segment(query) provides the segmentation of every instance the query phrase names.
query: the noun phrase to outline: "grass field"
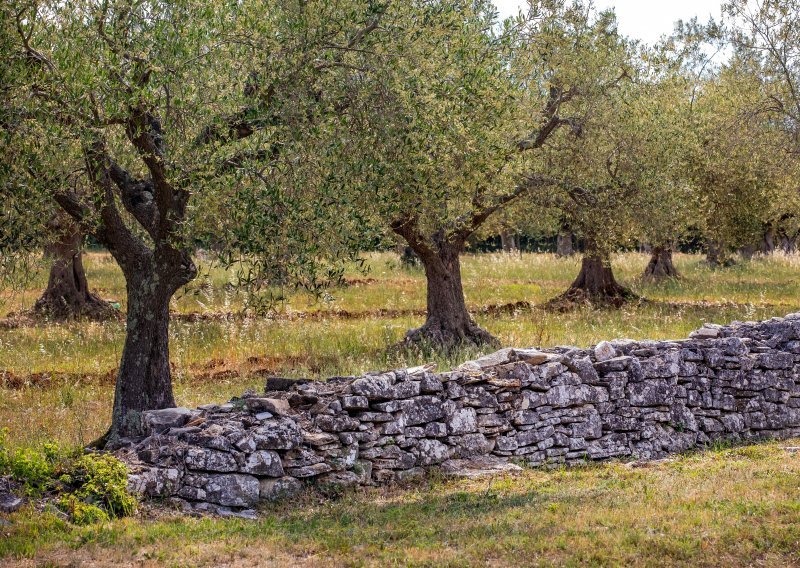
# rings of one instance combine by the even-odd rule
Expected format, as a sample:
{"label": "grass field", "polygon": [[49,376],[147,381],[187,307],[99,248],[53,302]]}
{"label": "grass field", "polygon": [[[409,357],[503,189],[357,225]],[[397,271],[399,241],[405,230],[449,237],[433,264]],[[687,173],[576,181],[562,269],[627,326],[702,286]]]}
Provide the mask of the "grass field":
{"label": "grass field", "polygon": [[[11,527],[0,526],[0,562],[12,565],[32,556],[31,565],[67,565],[72,562],[149,565],[306,564],[534,565],[552,563],[629,564],[649,557],[654,563],[783,565],[800,562],[800,454],[780,449],[785,443],[711,452],[640,470],[616,464],[553,471],[526,471],[517,477],[475,481],[436,481],[406,490],[364,491],[331,503],[308,496],[304,505],[269,509],[261,522],[142,517],[83,528],[72,527],[49,515],[29,511],[14,516]],[[332,291],[332,299],[318,304],[304,295],[289,296],[272,317],[244,317],[245,300],[229,286],[232,276],[214,268],[174,304],[171,343],[177,402],[188,406],[225,400],[247,388],[262,388],[264,374],[319,377],[416,364],[432,359],[418,354],[387,352],[386,348],[423,321],[425,300],[423,272],[401,268],[393,254],[370,255],[368,273],[348,272],[349,286]],[[800,256],[757,258],[717,272],[707,269],[699,256],[677,254],[676,263],[684,278],[661,285],[643,285],[636,280],[648,257],[629,252],[613,259],[618,278],[650,301],[618,310],[582,310],[563,314],[542,309],[544,302],[566,289],[580,267],[577,259],[559,260],[548,254],[466,255],[463,263],[465,296],[478,321],[509,346],[585,345],[617,337],[660,339],[682,337],[705,322],[762,319],[800,310]],[[109,421],[113,381],[124,335],[124,323],[75,323],[0,330],[0,428],[8,428],[10,444],[29,447],[51,439],[68,446],[86,443],[101,434]],[[103,253],[90,253],[86,261],[90,285],[103,297],[124,303],[124,283],[113,261]],[[23,290],[3,292],[0,316],[30,306],[47,280],[42,273]],[[475,353],[455,353],[449,358],[434,358],[442,370]],[[496,307],[527,301],[511,312]]]}
{"label": "grass field", "polygon": [[787,442],[704,452],[641,468],[618,463],[554,470],[526,470],[518,475],[466,481],[432,480],[414,487],[361,491],[331,502],[308,495],[299,501],[265,509],[259,521],[196,519],[161,513],[157,518],[142,516],[81,528],[70,525],[51,515],[27,511],[16,516],[11,527],[0,527],[0,565],[17,566],[388,566],[393,565],[448,566],[628,565],[633,566],[783,566],[800,564],[800,454]]}

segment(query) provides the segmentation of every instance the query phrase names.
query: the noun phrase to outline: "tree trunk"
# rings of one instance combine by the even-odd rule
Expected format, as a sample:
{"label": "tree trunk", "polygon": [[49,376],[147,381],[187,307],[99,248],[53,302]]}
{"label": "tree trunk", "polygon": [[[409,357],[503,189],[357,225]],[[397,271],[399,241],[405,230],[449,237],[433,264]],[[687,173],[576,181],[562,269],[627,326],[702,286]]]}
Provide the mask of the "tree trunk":
{"label": "tree trunk", "polygon": [[420,263],[420,259],[411,247],[407,245],[401,245],[400,250],[400,260],[403,267],[409,268],[413,268],[418,267]]}
{"label": "tree trunk", "polygon": [[456,245],[444,244],[436,252],[418,253],[424,266],[427,286],[427,317],[422,327],[408,331],[404,343],[428,345],[438,349],[448,350],[456,347],[468,345],[478,346],[498,344],[498,340],[475,323],[468,312],[463,294],[459,256],[462,247]]}
{"label": "tree trunk", "polygon": [[781,251],[787,254],[793,254],[796,250],[796,243],[794,239],[785,233],[780,235],[780,245]]}
{"label": "tree trunk", "polygon": [[175,407],[175,401],[172,387],[169,355],[169,300],[179,288],[192,280],[196,274],[196,269],[188,254],[171,249],[167,251],[165,257],[156,261],[153,254],[130,258],[122,265],[126,280],[128,303],[126,323],[126,336],[116,383],[111,429],[106,436],[105,445],[109,448],[117,447],[122,439],[140,434],[142,411]]}
{"label": "tree trunk", "polygon": [[556,255],[558,257],[569,257],[574,255],[575,253],[573,245],[573,235],[570,231],[563,229],[559,231],[557,238]]}
{"label": "tree trunk", "polygon": [[507,253],[516,252],[519,250],[519,245],[518,236],[510,230],[505,230],[500,233],[502,250]]}
{"label": "tree trunk", "polygon": [[713,269],[730,266],[734,264],[733,259],[722,242],[711,239],[707,241],[706,264]]}
{"label": "tree trunk", "polygon": [[118,313],[111,305],[89,291],[83,265],[81,248],[83,237],[77,227],[59,220],[50,224],[54,231],[55,240],[45,248],[45,257],[52,259],[47,287],[32,309],[33,315],[59,321],[82,317],[93,319],[104,319],[113,317]]}
{"label": "tree trunk", "polygon": [[671,246],[653,246],[651,252],[651,258],[642,276],[644,281],[658,282],[668,278],[678,278],[679,274],[673,263],[673,252]]}
{"label": "tree trunk", "polygon": [[610,305],[618,307],[628,301],[639,298],[631,290],[617,283],[613,274],[610,258],[600,252],[587,241],[587,250],[583,257],[581,269],[578,276],[566,292],[552,300],[548,303],[551,308],[563,309],[569,309],[577,305]]}
{"label": "tree trunk", "polygon": [[773,227],[769,227],[765,230],[761,246],[761,252],[765,255],[770,255],[774,253],[775,249],[775,230]]}

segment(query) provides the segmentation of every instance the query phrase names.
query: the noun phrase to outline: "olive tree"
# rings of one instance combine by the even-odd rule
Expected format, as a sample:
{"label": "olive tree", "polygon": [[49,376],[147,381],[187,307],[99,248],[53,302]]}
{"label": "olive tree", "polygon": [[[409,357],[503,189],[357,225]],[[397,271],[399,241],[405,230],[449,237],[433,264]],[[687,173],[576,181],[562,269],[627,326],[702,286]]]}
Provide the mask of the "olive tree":
{"label": "olive tree", "polygon": [[[471,318],[466,306],[460,275],[460,257],[468,240],[496,214],[533,192],[560,182],[547,165],[549,155],[559,153],[558,148],[544,149],[557,134],[573,138],[581,132],[580,114],[584,103],[612,86],[624,73],[618,58],[606,64],[610,52],[618,48],[608,43],[613,18],[607,13],[596,15],[590,4],[560,0],[531,1],[526,15],[500,23],[490,2],[439,1],[421,4],[421,27],[397,34],[392,51],[397,57],[388,59],[379,80],[374,81],[363,112],[352,125],[365,144],[360,172],[374,216],[414,250],[426,271],[427,313],[423,326],[408,332],[405,342],[446,347],[497,342]],[[589,72],[601,67],[606,73]]]}
{"label": "olive tree", "polygon": [[[300,220],[305,226],[290,241],[275,239],[276,246],[286,245],[292,250],[267,254],[262,246],[252,251],[233,238],[238,234],[229,221],[217,224],[230,255],[263,256],[252,264],[263,269],[295,258],[294,249],[311,246],[314,258],[325,258],[307,225],[316,218],[293,213],[291,205],[324,185],[324,198],[308,198],[317,204],[331,196],[341,179],[318,170],[331,164],[324,153],[329,124],[347,109],[351,78],[370,56],[370,42],[385,8],[376,2],[263,1],[239,3],[180,0],[168,3],[95,0],[29,3],[21,0],[3,4],[3,18],[14,33],[2,71],[9,79],[3,97],[14,110],[3,135],[25,150],[2,159],[37,162],[25,184],[3,185],[5,208],[32,199],[35,211],[57,204],[85,234],[90,234],[108,249],[125,276],[128,301],[126,335],[117,377],[111,428],[106,439],[110,445],[139,429],[141,411],[175,406],[170,375],[168,335],[170,298],[197,275],[192,244],[197,234],[215,227],[211,217],[231,214],[231,207],[251,207],[243,231],[262,235],[261,243],[286,232],[286,226]],[[28,215],[26,232],[40,231],[42,219]],[[306,274],[326,264],[305,263]],[[352,239],[342,238],[339,247],[347,249]],[[26,170],[16,162],[15,171]]]}

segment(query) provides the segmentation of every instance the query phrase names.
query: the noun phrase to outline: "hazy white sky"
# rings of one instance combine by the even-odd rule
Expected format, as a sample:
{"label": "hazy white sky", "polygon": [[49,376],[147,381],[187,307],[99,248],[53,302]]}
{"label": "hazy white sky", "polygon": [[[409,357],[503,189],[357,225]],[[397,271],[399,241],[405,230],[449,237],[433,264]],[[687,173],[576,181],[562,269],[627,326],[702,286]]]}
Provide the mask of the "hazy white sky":
{"label": "hazy white sky", "polygon": [[[674,22],[680,19],[688,20],[695,16],[702,22],[708,20],[709,15],[719,19],[721,0],[594,0],[598,9],[615,8],[619,24],[619,29],[622,34],[638,39],[650,44],[658,40],[661,35],[670,33],[673,29]],[[517,13],[520,7],[527,3],[523,0],[493,0],[503,17]]]}

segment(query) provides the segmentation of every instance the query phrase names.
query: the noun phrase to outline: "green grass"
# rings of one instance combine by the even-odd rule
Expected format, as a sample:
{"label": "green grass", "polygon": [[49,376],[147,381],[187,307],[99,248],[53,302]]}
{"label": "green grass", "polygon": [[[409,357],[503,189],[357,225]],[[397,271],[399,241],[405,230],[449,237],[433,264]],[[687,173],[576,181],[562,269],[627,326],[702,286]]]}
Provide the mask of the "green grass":
{"label": "green grass", "polygon": [[[488,565],[590,564],[781,565],[800,563],[800,474],[800,456],[770,444],[690,456],[652,468],[634,469],[615,464],[554,471],[527,471],[518,477],[478,481],[434,482],[406,490],[364,491],[333,502],[308,496],[301,502],[270,508],[260,522],[147,516],[78,528],[31,509],[13,516],[11,528],[0,526],[0,565],[128,564],[159,565],[279,564],[290,565]],[[654,287],[636,281],[647,261],[646,255],[627,253],[613,259],[617,277],[651,302],[624,308],[555,313],[540,307],[567,287],[579,269],[578,259],[559,260],[550,255],[466,255],[463,264],[465,296],[478,321],[509,346],[587,345],[610,338],[680,338],[706,322],[764,319],[800,310],[800,257],[776,255],[716,271],[707,270],[699,256],[676,255],[683,279]],[[390,353],[385,349],[422,321],[425,297],[423,272],[400,268],[394,254],[371,254],[368,274],[348,273],[352,286],[332,291],[333,299],[322,304],[302,295],[290,296],[274,318],[210,318],[194,322],[179,318],[171,325],[171,349],[177,402],[188,406],[226,400],[248,388],[262,389],[264,373],[315,377],[348,374],[427,362],[419,355]],[[67,446],[83,444],[103,433],[110,416],[113,376],[124,336],[124,323],[78,323],[0,330],[0,428],[8,428],[11,446],[24,447],[51,440]],[[232,276],[214,268],[207,282],[173,302],[174,313],[223,314],[242,312],[245,298],[227,286]],[[90,285],[104,297],[124,302],[124,281],[108,255],[91,252],[86,261]],[[32,305],[47,276],[40,273],[26,289],[1,294],[5,313]],[[534,306],[512,313],[480,313],[484,308],[524,301]],[[464,352],[432,359],[445,369],[476,353]],[[392,311],[377,318],[378,309]]]}
{"label": "green grass", "polygon": [[616,463],[552,470],[527,470],[518,475],[466,481],[434,479],[414,487],[360,491],[331,502],[309,494],[294,502],[264,508],[260,522],[214,519],[196,519],[160,513],[83,527],[71,526],[49,515],[28,510],[16,515],[0,541],[0,557],[17,566],[34,565],[99,564],[196,566],[205,565],[377,566],[398,565],[437,566],[640,565],[728,566],[733,565],[785,566],[800,562],[800,497],[797,492],[800,475],[800,454],[781,449],[789,443],[774,443],[682,456],[673,461],[639,469]]}

